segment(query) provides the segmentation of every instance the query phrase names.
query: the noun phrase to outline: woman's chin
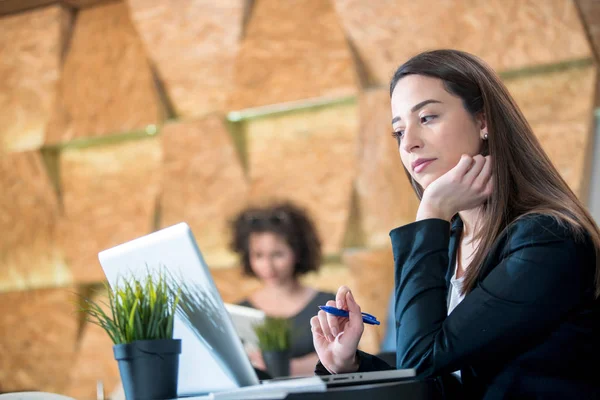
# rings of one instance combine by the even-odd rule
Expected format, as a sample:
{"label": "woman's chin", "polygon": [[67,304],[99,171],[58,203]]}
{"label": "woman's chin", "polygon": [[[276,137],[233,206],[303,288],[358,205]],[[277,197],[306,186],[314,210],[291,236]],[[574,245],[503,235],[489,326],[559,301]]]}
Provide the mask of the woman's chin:
{"label": "woman's chin", "polygon": [[419,180],[415,179],[415,181],[424,189],[422,190],[426,190],[428,186],[441,176],[435,175],[427,175],[420,178]]}
{"label": "woman's chin", "polygon": [[428,179],[422,179],[420,180],[415,180],[421,187],[424,191],[427,188],[432,181]]}

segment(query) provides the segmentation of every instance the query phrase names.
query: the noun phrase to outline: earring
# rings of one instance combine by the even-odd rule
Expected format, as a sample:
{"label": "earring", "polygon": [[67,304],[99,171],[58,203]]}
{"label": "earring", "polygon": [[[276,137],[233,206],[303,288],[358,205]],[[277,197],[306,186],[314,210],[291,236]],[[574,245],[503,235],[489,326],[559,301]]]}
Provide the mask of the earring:
{"label": "earring", "polygon": [[488,134],[486,133],[484,133],[483,138],[483,140],[488,140]]}

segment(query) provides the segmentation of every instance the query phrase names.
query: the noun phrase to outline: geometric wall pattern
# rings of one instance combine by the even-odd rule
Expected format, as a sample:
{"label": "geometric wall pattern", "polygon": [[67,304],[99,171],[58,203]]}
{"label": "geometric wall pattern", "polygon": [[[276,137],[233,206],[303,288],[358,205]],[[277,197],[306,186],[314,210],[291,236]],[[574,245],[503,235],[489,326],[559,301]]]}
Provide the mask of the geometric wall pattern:
{"label": "geometric wall pattern", "polygon": [[[431,7],[430,2],[403,0],[360,1],[356,0],[180,0],[176,8],[170,0],[82,1],[7,1],[0,3],[0,230],[0,350],[0,391],[43,390],[66,393],[81,399],[95,398],[96,382],[101,379],[110,393],[119,383],[110,344],[98,329],[82,323],[73,300],[104,279],[97,260],[98,251],[182,220],[190,223],[225,301],[234,301],[253,291],[258,283],[241,277],[235,258],[228,249],[228,220],[243,206],[287,197],[310,210],[323,241],[326,261],[321,272],[305,277],[307,283],[332,292],[341,284],[352,285],[357,300],[376,315],[385,315],[393,272],[388,231],[413,220],[418,204],[406,179],[390,131],[388,81],[395,67],[412,55],[425,49],[451,47],[475,53],[498,71],[557,168],[576,194],[587,200],[593,113],[597,105],[597,57],[600,49],[600,3],[590,0],[458,0]],[[383,329],[368,329],[360,347],[377,352]]]}

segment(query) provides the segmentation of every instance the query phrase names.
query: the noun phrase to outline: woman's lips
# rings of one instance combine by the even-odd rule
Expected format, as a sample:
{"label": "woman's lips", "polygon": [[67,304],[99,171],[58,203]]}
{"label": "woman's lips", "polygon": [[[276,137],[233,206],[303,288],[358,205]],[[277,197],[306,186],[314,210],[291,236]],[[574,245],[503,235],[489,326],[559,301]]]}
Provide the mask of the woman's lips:
{"label": "woman's lips", "polygon": [[413,171],[416,173],[420,173],[421,172],[430,164],[434,161],[436,160],[434,159],[430,159],[428,160],[424,160],[420,162],[419,162],[413,167]]}

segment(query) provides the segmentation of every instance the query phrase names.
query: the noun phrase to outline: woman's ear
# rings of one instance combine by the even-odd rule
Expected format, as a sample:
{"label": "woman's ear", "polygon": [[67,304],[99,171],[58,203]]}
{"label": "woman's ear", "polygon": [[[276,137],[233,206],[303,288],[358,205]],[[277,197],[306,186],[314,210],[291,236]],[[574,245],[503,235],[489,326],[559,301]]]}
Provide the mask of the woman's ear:
{"label": "woman's ear", "polygon": [[480,130],[483,131],[485,130],[487,133],[487,121],[486,116],[484,112],[481,112],[477,114],[476,119],[477,124]]}
{"label": "woman's ear", "polygon": [[482,140],[487,140],[488,136],[487,122],[486,121],[485,114],[481,111],[476,117],[476,122],[478,127],[480,131],[480,136]]}
{"label": "woman's ear", "polygon": [[480,130],[479,134],[482,141],[481,147],[480,154],[484,156],[488,156],[489,154],[488,129],[485,114],[482,112],[477,115],[476,120],[477,125]]}

